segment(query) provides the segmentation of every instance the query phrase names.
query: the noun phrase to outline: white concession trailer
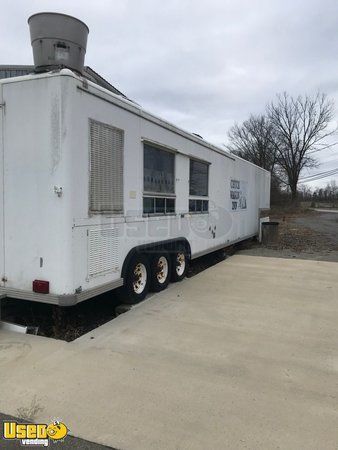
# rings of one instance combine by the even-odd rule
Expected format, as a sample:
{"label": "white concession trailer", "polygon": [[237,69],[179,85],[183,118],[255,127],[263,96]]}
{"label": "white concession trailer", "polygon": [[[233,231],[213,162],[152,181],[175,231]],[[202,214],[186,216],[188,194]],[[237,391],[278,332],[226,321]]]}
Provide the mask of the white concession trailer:
{"label": "white concession trailer", "polygon": [[[52,47],[47,37],[45,50],[53,54],[58,66],[37,64],[34,51],[36,74],[0,80],[0,296],[30,300],[68,306],[122,286],[126,287],[126,301],[136,302],[143,298],[149,289],[157,291],[165,288],[170,280],[179,282],[184,276],[189,260],[258,235],[260,211],[269,208],[270,184],[269,172],[223,150],[147,112],[138,105],[87,80],[81,74],[81,68],[70,63],[72,55],[71,39],[56,37]],[[82,22],[65,15],[46,13],[32,16],[31,22],[38,21],[39,28],[38,45],[46,43],[41,33],[51,29],[50,20],[64,35],[67,28],[86,27]],[[36,41],[32,35],[33,50]]]}

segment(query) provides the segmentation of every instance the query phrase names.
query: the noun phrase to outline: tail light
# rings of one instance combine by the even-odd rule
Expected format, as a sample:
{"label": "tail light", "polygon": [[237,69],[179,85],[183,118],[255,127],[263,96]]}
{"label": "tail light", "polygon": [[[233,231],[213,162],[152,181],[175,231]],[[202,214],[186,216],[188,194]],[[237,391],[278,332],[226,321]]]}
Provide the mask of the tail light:
{"label": "tail light", "polygon": [[49,294],[49,281],[35,280],[33,282],[33,292],[44,294]]}

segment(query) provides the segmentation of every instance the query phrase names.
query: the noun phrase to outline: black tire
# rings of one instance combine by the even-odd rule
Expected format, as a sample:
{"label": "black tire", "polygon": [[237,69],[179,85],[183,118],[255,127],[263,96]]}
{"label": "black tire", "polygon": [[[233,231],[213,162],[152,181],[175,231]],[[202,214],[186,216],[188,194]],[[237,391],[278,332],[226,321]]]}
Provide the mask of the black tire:
{"label": "black tire", "polygon": [[[151,276],[150,289],[154,292],[159,292],[163,290],[168,286],[171,276],[171,259],[169,254],[166,250],[162,250],[152,256],[151,263]],[[163,263],[167,265],[163,267]]]}
{"label": "black tire", "polygon": [[[172,270],[171,281],[176,282],[182,281],[185,277],[188,269],[189,263],[189,255],[185,247],[186,246],[181,245],[183,246],[178,247],[176,251],[172,254]],[[179,261],[179,257],[181,260],[183,254],[184,258],[185,264],[183,271],[178,268],[181,264]]]}
{"label": "black tire", "polygon": [[[147,257],[143,254],[135,254],[132,258],[128,265],[124,285],[123,302],[127,304],[134,304],[138,303],[143,300],[146,296],[149,290],[150,280],[151,275],[149,261]],[[141,269],[146,271],[146,278],[142,291],[140,286],[139,289],[139,293],[137,290],[138,285],[137,282],[141,278],[137,276],[136,271]],[[136,266],[141,265],[140,268]]]}

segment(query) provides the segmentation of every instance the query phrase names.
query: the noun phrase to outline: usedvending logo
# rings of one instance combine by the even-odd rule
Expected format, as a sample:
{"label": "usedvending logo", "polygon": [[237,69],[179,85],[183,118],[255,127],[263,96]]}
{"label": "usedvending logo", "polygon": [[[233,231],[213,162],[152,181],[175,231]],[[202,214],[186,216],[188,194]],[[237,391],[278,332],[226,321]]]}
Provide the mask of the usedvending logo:
{"label": "usedvending logo", "polygon": [[13,421],[5,421],[3,424],[3,439],[10,441],[19,440],[22,446],[39,446],[48,447],[51,442],[63,442],[69,431],[67,427],[63,422],[55,421],[49,424],[24,424]]}

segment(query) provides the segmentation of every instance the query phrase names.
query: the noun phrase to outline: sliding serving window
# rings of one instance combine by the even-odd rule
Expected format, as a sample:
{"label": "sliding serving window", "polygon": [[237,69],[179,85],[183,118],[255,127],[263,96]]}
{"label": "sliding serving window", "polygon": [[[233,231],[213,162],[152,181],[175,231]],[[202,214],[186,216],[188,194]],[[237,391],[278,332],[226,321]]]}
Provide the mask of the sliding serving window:
{"label": "sliding serving window", "polygon": [[208,163],[192,159],[190,159],[190,166],[189,189],[189,212],[194,213],[207,213],[209,210],[209,201],[204,197],[208,197],[209,173],[209,165]]}
{"label": "sliding serving window", "polygon": [[152,145],[148,143],[144,143],[144,185],[143,208],[143,213],[149,215],[175,214],[175,154],[171,152]]}

